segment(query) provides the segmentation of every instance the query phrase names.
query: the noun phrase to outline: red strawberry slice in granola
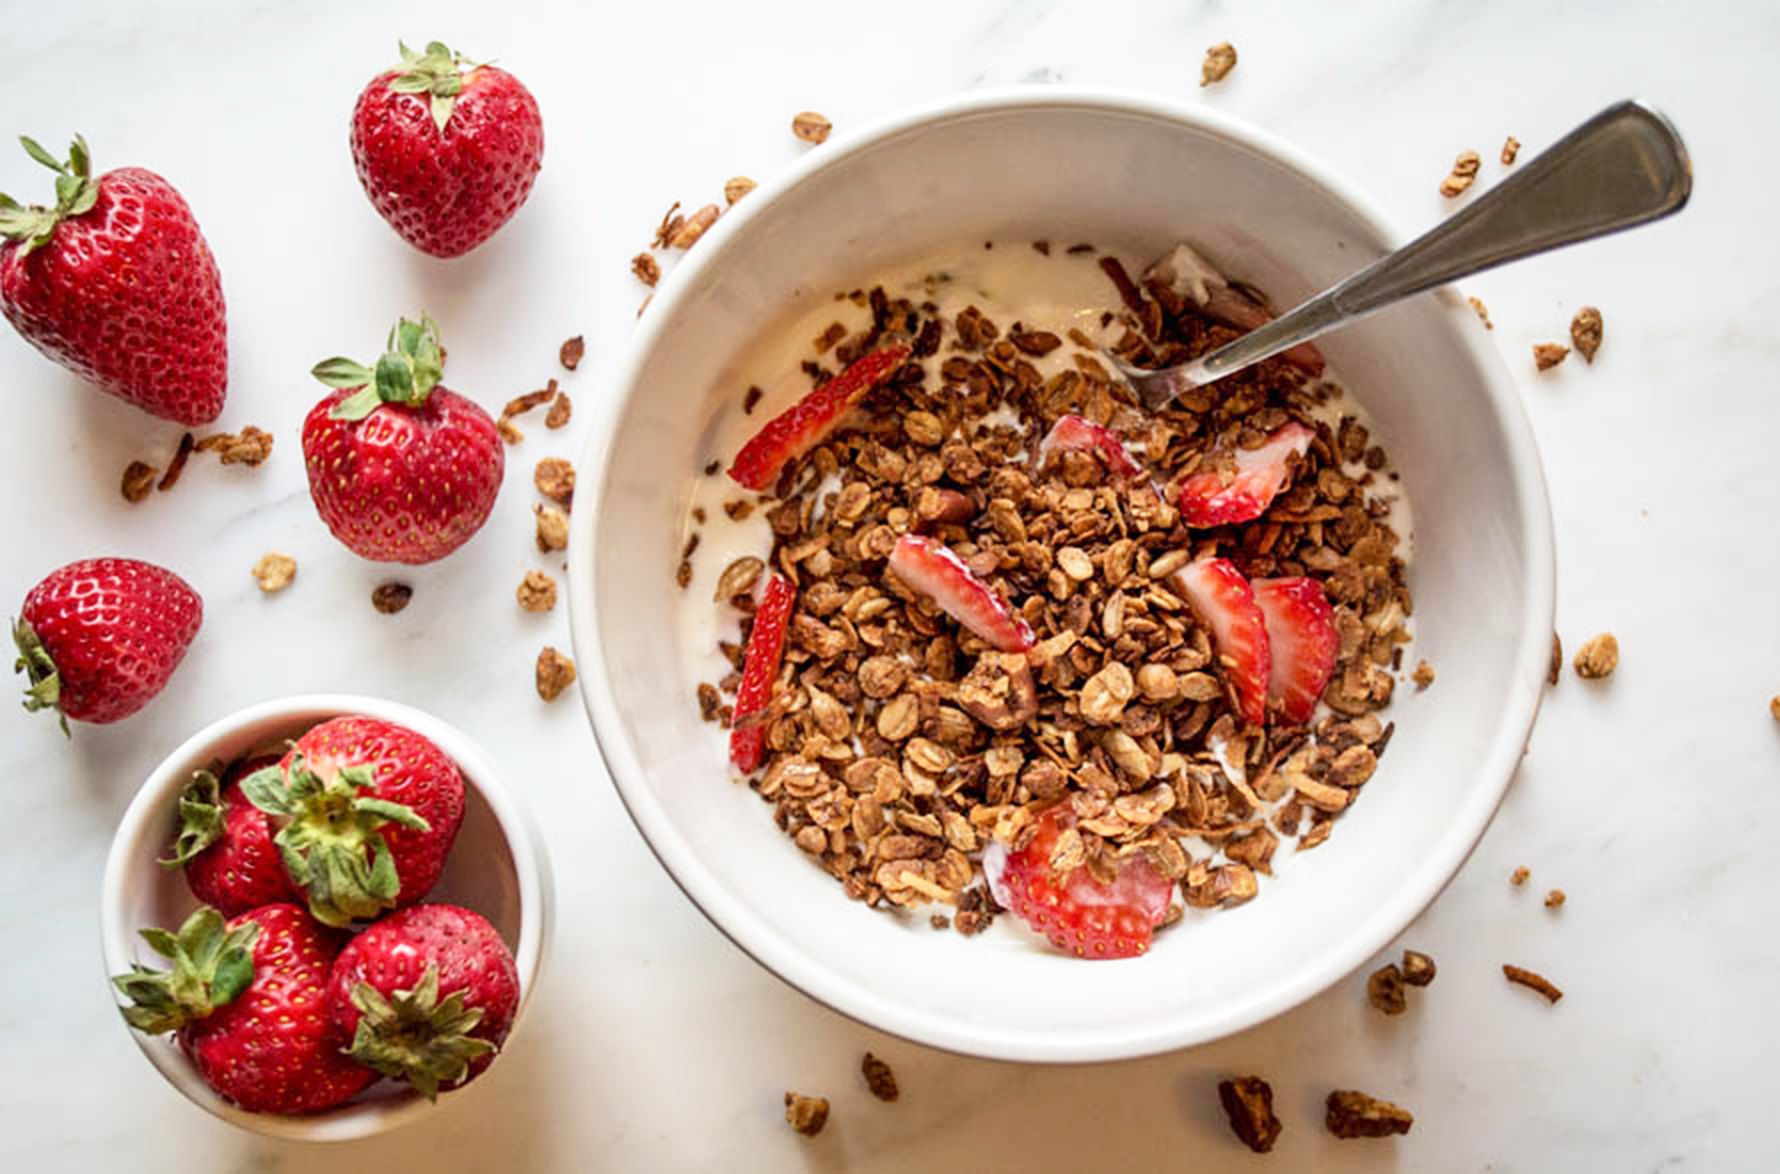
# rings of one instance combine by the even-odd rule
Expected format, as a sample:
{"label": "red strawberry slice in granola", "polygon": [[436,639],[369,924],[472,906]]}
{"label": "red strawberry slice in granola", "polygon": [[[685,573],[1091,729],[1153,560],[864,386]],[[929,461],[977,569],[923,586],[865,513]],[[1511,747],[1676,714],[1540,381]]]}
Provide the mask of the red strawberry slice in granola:
{"label": "red strawberry slice in granola", "polygon": [[1309,721],[1334,669],[1339,646],[1334,613],[1319,581],[1306,577],[1259,579],[1251,584],[1267,630],[1271,659],[1268,696],[1288,724],[1302,724]]}
{"label": "red strawberry slice in granola", "polygon": [[767,581],[757,608],[746,651],[743,673],[732,714],[730,753],[732,763],[745,773],[758,768],[764,755],[765,733],[764,723],[749,723],[745,720],[762,712],[768,704],[779,670],[787,628],[796,598],[796,587],[786,578],[775,573]]}
{"label": "red strawberry slice in granola", "polygon": [[1038,452],[1038,465],[1042,470],[1054,453],[1071,450],[1093,451],[1117,476],[1128,477],[1137,475],[1141,470],[1119,437],[1108,428],[1078,415],[1067,414],[1060,417],[1041,441]]}
{"label": "red strawberry slice in granola", "polygon": [[1020,851],[1010,852],[995,843],[984,853],[984,870],[996,899],[1060,948],[1084,959],[1097,960],[1135,957],[1148,951],[1155,927],[1163,921],[1172,902],[1173,884],[1138,853],[1120,859],[1111,884],[1097,880],[1085,865],[1077,865],[1060,873],[1053,870],[1052,860],[1063,834],[1076,823],[1067,804],[1057,804],[1038,816],[1036,835]]}
{"label": "red strawberry slice in granola", "polygon": [[1278,428],[1259,448],[1234,452],[1234,471],[1210,471],[1189,476],[1180,486],[1178,503],[1186,525],[1199,528],[1246,522],[1259,517],[1291,480],[1291,458],[1304,456],[1316,433],[1294,420]]}
{"label": "red strawberry slice in granola", "polygon": [[945,612],[1001,652],[1022,652],[1032,647],[1035,642],[1033,631],[998,595],[972,573],[963,560],[942,543],[911,533],[900,538],[888,561],[889,568],[909,587],[932,598]]}
{"label": "red strawberry slice in granola", "polygon": [[853,407],[898,369],[911,353],[909,345],[897,344],[877,348],[855,361],[834,377],[805,395],[798,403],[773,418],[742,447],[727,473],[742,486],[757,491],[769,490],[785,466],[830,436]]}
{"label": "red strawberry slice in granola", "polygon": [[1187,564],[1169,576],[1169,581],[1209,630],[1225,676],[1235,692],[1238,711],[1245,720],[1256,725],[1264,724],[1272,661],[1267,623],[1250,584],[1228,559],[1204,558]]}

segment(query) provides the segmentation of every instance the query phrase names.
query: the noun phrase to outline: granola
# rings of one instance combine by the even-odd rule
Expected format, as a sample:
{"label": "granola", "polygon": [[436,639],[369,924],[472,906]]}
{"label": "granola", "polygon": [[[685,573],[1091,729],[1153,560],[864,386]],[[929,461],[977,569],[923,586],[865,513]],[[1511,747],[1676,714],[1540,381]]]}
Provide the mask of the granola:
{"label": "granola", "polygon": [[548,612],[556,606],[558,590],[556,580],[546,573],[535,569],[526,572],[516,592],[517,601],[522,609],[531,612]]}
{"label": "granola", "polygon": [[1512,166],[1516,161],[1521,144],[1516,137],[1509,135],[1505,140],[1500,153],[1500,161],[1503,166]]}
{"label": "granola", "polygon": [[1578,676],[1586,680],[1597,680],[1609,676],[1617,666],[1619,658],[1619,647],[1616,637],[1611,633],[1602,633],[1585,642],[1575,655],[1573,666]]}
{"label": "granola", "polygon": [[575,664],[571,659],[552,647],[546,646],[539,652],[535,667],[535,687],[540,698],[546,702],[553,702],[571,685],[575,682],[577,674]]}
{"label": "granola", "polygon": [[160,471],[153,466],[139,460],[133,460],[126,467],[122,475],[120,488],[123,498],[131,504],[140,503],[153,490]]}
{"label": "granola", "polygon": [[862,1074],[872,1095],[881,1101],[896,1102],[901,1094],[893,1071],[888,1063],[867,1051],[863,1057],[861,1066]]}
{"label": "granola", "polygon": [[812,1137],[818,1135],[826,1125],[830,1108],[826,1098],[805,1096],[788,1090],[784,1095],[785,1120],[797,1133]]}
{"label": "granola", "polygon": [[410,604],[413,594],[412,586],[392,581],[380,585],[372,592],[372,602],[375,609],[381,614],[392,615],[402,611]]}
{"label": "granola", "polygon": [[1434,959],[1428,955],[1419,951],[1405,950],[1401,966],[1404,981],[1412,986],[1423,987],[1430,985],[1436,976],[1437,968]]}
{"label": "granola", "polygon": [[1600,310],[1591,306],[1585,306],[1578,310],[1570,324],[1570,335],[1576,350],[1591,364],[1602,342],[1604,325]]}
{"label": "granola", "polygon": [[585,336],[577,335],[563,342],[559,349],[559,361],[564,368],[571,371],[575,370],[585,355]]}
{"label": "granola", "polygon": [[1229,42],[1222,42],[1207,49],[1202,65],[1202,71],[1200,84],[1202,88],[1223,80],[1237,64],[1237,52]]}
{"label": "granola", "polygon": [[294,557],[278,552],[268,552],[257,561],[251,572],[261,592],[269,594],[283,590],[293,581],[297,573],[298,565]]}
{"label": "granola", "polygon": [[1272,1149],[1283,1127],[1273,1110],[1272,1089],[1268,1081],[1258,1076],[1242,1076],[1221,1081],[1218,1086],[1219,1099],[1235,1135],[1253,1152],[1266,1153]]}
{"label": "granola", "polygon": [[1477,152],[1467,149],[1457,156],[1449,174],[1441,183],[1439,189],[1441,195],[1447,198],[1455,198],[1463,193],[1473,184],[1480,167],[1480,158]]}
{"label": "granola", "polygon": [[1413,1124],[1413,1114],[1400,1106],[1355,1090],[1336,1090],[1330,1092],[1326,1100],[1325,1126],[1336,1137],[1345,1139],[1378,1138],[1410,1132]]}
{"label": "granola", "polygon": [[822,115],[814,112],[802,112],[794,116],[792,123],[793,134],[799,139],[812,144],[820,144],[826,141],[832,130],[832,122]]}
{"label": "granola", "polygon": [[1512,983],[1526,987],[1540,994],[1550,1003],[1554,1004],[1563,998],[1563,992],[1543,976],[1533,971],[1511,964],[1504,964],[1502,968],[1506,979]]}
{"label": "granola", "polygon": [[1569,353],[1569,348],[1556,343],[1537,343],[1532,348],[1536,369],[1542,372],[1550,369],[1562,363]]}

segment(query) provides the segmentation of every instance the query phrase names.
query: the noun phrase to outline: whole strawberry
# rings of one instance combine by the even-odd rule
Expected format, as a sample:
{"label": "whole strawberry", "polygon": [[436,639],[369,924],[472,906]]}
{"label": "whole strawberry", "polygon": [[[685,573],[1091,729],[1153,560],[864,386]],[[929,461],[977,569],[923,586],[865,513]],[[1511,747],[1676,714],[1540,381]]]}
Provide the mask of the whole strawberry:
{"label": "whole strawberry", "polygon": [[267,755],[235,762],[219,781],[216,769],[197,770],[177,803],[180,825],[171,856],[157,861],[167,868],[183,867],[191,891],[198,900],[219,909],[227,917],[264,905],[301,899],[288,877],[273,836],[268,816],[249,801],[238,783],[246,776],[279,762],[277,757]]}
{"label": "whole strawberry", "polygon": [[72,563],[52,573],[28,593],[12,629],[19,656],[14,669],[27,673],[30,682],[24,703],[26,710],[57,709],[66,732],[68,719],[101,724],[118,721],[138,711],[163,689],[202,625],[202,600],[181,577],[152,564],[131,559],[101,558]]}
{"label": "whole strawberry", "polygon": [[327,360],[313,368],[316,379],[337,390],[318,403],[303,421],[302,444],[312,499],[329,530],[353,552],[371,560],[419,564],[435,561],[455,551],[484,524],[494,504],[504,472],[504,451],[495,424],[481,407],[439,384],[443,359],[435,322],[425,317],[420,323],[401,319],[374,370],[343,357]]}
{"label": "whole strawberry", "polygon": [[375,1080],[376,1073],[342,1055],[333,1040],[323,994],[344,936],[318,926],[295,904],[275,904],[258,908],[227,922],[215,908],[201,907],[174,933],[157,928],[140,931],[151,947],[174,964],[169,972],[137,966],[112,981],[132,1003],[121,1011],[131,1026],[155,1036],[171,1031],[204,1080],[221,1096],[252,1112],[295,1114],[317,1112],[348,1100]]}
{"label": "whole strawberry", "polygon": [[186,202],[164,178],[143,168],[119,168],[92,179],[88,147],[77,135],[64,164],[31,139],[20,139],[31,157],[56,172],[56,205],[24,207],[0,194],[0,309],[24,338],[49,357],[111,393],[155,415],[195,428],[215,420],[223,408],[227,384],[227,347],[224,300],[216,264]]}
{"label": "whole strawberry", "polygon": [[355,1061],[393,1078],[405,1080],[433,1100],[440,1090],[467,1085],[489,1065],[511,1028],[519,1000],[518,974],[510,951],[492,925],[473,911],[448,904],[425,904],[405,909],[369,927],[344,948],[334,965],[327,987],[328,1011],[337,1039]]}
{"label": "whole strawberry", "polygon": [[271,818],[275,843],[296,890],[306,893],[311,914],[326,925],[341,926],[378,916],[386,910],[418,902],[437,883],[464,815],[464,782],[455,762],[426,737],[395,723],[364,716],[343,716],[322,723],[301,736],[279,764],[252,773],[240,784],[249,801]]}
{"label": "whole strawberry", "polygon": [[378,213],[410,244],[437,257],[457,257],[478,246],[508,221],[527,199],[541,163],[543,131],[538,105],[523,84],[502,69],[468,62],[437,41],[420,54],[401,44],[401,63],[374,78],[360,95],[351,119],[351,142],[357,174]]}

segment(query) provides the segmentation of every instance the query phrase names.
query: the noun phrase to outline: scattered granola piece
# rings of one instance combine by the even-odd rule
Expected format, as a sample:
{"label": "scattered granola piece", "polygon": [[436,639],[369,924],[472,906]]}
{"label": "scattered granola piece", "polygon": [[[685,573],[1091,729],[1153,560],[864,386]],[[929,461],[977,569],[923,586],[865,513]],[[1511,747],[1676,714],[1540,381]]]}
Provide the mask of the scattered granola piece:
{"label": "scattered granola piece", "polygon": [[784,1096],[786,1122],[798,1133],[813,1137],[820,1133],[826,1124],[829,1113],[829,1103],[825,1098],[805,1096],[788,1090]]}
{"label": "scattered granola piece", "polygon": [[1474,296],[1468,296],[1467,300],[1470,306],[1481,320],[1487,330],[1493,330],[1493,323],[1490,318],[1487,307],[1482,300]]}
{"label": "scattered granola piece", "polygon": [[731,562],[721,574],[713,597],[716,602],[725,601],[752,590],[765,568],[763,560],[754,556],[742,556]]}
{"label": "scattered granola piece", "polygon": [[1603,321],[1600,311],[1592,306],[1583,306],[1574,316],[1570,326],[1570,335],[1575,348],[1590,365],[1602,341],[1603,333]]}
{"label": "scattered granola piece", "polygon": [[1548,892],[1544,900],[1545,907],[1549,909],[1555,909],[1563,906],[1567,898],[1564,890],[1554,888]]}
{"label": "scattered granola piece", "polygon": [[1561,363],[1568,356],[1569,348],[1560,344],[1548,343],[1540,343],[1533,346],[1533,354],[1537,370],[1545,371]]}
{"label": "scattered granola piece", "polygon": [[546,702],[552,702],[576,680],[576,669],[573,661],[552,647],[546,646],[539,652],[535,669],[535,684],[538,695]]}
{"label": "scattered granola piece", "polygon": [[1283,1128],[1273,1110],[1272,1091],[1269,1082],[1258,1076],[1243,1076],[1221,1081],[1218,1086],[1219,1098],[1234,1133],[1252,1152],[1265,1153],[1271,1150]]}
{"label": "scattered granola piece", "polygon": [[571,461],[557,457],[546,457],[539,461],[534,470],[534,483],[540,494],[566,508],[572,504],[575,485],[575,471]]}
{"label": "scattered granola piece", "polygon": [[1563,992],[1540,974],[1511,964],[1504,964],[1502,968],[1507,981],[1532,989],[1554,1004],[1563,997]]}
{"label": "scattered granola piece", "polygon": [[1441,183],[1439,189],[1441,195],[1447,198],[1455,198],[1468,189],[1473,183],[1480,167],[1480,157],[1476,151],[1467,150],[1460,153],[1456,158],[1450,173]]}
{"label": "scattered granola piece", "polygon": [[702,720],[706,722],[718,722],[722,707],[720,692],[715,685],[705,682],[699,682],[696,692]]}
{"label": "scattered granola piece", "polygon": [[1510,877],[1510,884],[1517,887],[1523,886],[1530,876],[1530,869],[1523,865],[1515,868]]}
{"label": "scattered granola piece", "polygon": [[896,1102],[899,1097],[899,1088],[892,1070],[888,1063],[868,1051],[864,1054],[861,1067],[868,1089],[875,1098],[886,1102]]}
{"label": "scattered granola piece", "polygon": [[636,317],[640,319],[643,314],[651,303],[653,295],[649,294],[640,304],[636,313]]}
{"label": "scattered granola piece", "polygon": [[372,602],[375,609],[382,614],[391,615],[399,613],[409,605],[413,594],[413,588],[406,584],[392,581],[380,585],[372,592]]}
{"label": "scattered granola piece", "polygon": [[563,511],[555,507],[540,504],[535,507],[536,523],[536,540],[539,550],[546,553],[565,549],[568,542],[568,517]]}
{"label": "scattered granola piece", "polygon": [[1331,1134],[1342,1139],[1380,1138],[1395,1134],[1407,1134],[1412,1129],[1413,1117],[1409,1111],[1397,1105],[1355,1090],[1336,1090],[1329,1093],[1326,1102],[1325,1126]]}
{"label": "scattered granola piece", "polygon": [[693,574],[693,567],[689,558],[682,558],[676,569],[675,578],[676,584],[682,591],[689,587]]}
{"label": "scattered granola piece", "polygon": [[751,414],[765,393],[756,385],[751,385],[745,392],[743,400],[743,408],[744,414]]}
{"label": "scattered granola piece", "polygon": [[660,279],[661,271],[659,263],[654,256],[645,251],[638,254],[632,259],[631,266],[632,271],[636,278],[647,286],[654,287]]}
{"label": "scattered granola piece", "polygon": [[814,144],[821,144],[829,137],[833,124],[825,117],[818,113],[810,112],[803,112],[794,116],[792,123],[793,134],[799,139]]}
{"label": "scattered granola piece", "polygon": [[1371,1006],[1389,1016],[1400,1015],[1408,1009],[1404,975],[1395,963],[1390,963],[1373,972],[1367,979],[1367,998]]}
{"label": "scattered granola piece", "polygon": [[524,433],[511,423],[510,419],[504,416],[497,419],[496,424],[497,431],[503,442],[510,446],[520,443],[524,438]]}
{"label": "scattered granola piece", "polygon": [[528,570],[516,591],[517,601],[524,610],[532,612],[548,612],[555,607],[557,599],[557,584],[553,577],[541,570]]}
{"label": "scattered granola piece", "polygon": [[259,466],[270,454],[274,445],[273,435],[249,424],[237,434],[216,433],[196,441],[193,447],[198,452],[217,451],[222,465],[242,464],[252,467]]}
{"label": "scattered granola piece", "polygon": [[1229,42],[1222,42],[1207,49],[1202,65],[1201,88],[1223,80],[1237,64],[1237,52]]}
{"label": "scattered granola piece", "polygon": [[1425,660],[1420,660],[1412,674],[1412,680],[1418,691],[1425,691],[1436,680],[1436,673],[1432,665]]}
{"label": "scattered granola piece", "polygon": [[568,424],[571,418],[573,407],[572,402],[566,392],[558,391],[547,413],[545,423],[547,428],[554,430],[559,429]]}
{"label": "scattered granola piece", "polygon": [[690,249],[719,218],[720,210],[715,204],[706,204],[687,217],[668,241],[670,247],[685,250]]}
{"label": "scattered granola piece", "polygon": [[585,343],[584,336],[578,335],[563,342],[559,350],[559,361],[564,368],[571,371],[576,369],[585,354]]}
{"label": "scattered granola piece", "polygon": [[1410,985],[1418,987],[1426,987],[1434,981],[1438,969],[1432,957],[1419,951],[1405,950],[1401,966],[1404,981]]}
{"label": "scattered granola piece", "polygon": [[651,243],[653,248],[661,248],[666,247],[670,239],[680,228],[684,222],[684,217],[679,214],[680,202],[676,200],[663,216]]}
{"label": "scattered granola piece", "polygon": [[128,502],[134,504],[144,500],[153,488],[160,471],[143,461],[135,460],[127,465],[122,475],[120,488],[123,498]]}
{"label": "scattered granola piece", "polygon": [[1770,699],[1769,708],[1771,716],[1777,721],[1780,721],[1780,694],[1777,694]]}
{"label": "scattered granola piece", "polygon": [[725,183],[724,190],[725,200],[728,205],[733,205],[757,187],[757,183],[750,178],[745,176],[738,176],[732,178]]}
{"label": "scattered granola piece", "polygon": [[292,556],[277,552],[268,552],[258,560],[252,570],[252,574],[262,592],[268,594],[281,591],[291,583],[297,572],[297,562]]}
{"label": "scattered granola piece", "polygon": [[557,394],[557,381],[552,377],[546,387],[513,398],[506,403],[497,421],[497,430],[505,442],[510,445],[516,444],[524,439],[524,433],[511,423],[512,419],[531,410],[548,401]]}
{"label": "scattered granola piece", "polygon": [[1615,670],[1619,657],[1619,647],[1615,636],[1611,633],[1602,633],[1589,640],[1578,650],[1573,661],[1573,666],[1578,676],[1589,681],[1607,677]]}
{"label": "scattered granola piece", "polygon": [[709,460],[703,468],[703,474],[707,477],[712,477],[717,475],[721,467],[721,462],[717,460]]}
{"label": "scattered granola piece", "polygon": [[1554,631],[1552,637],[1552,647],[1547,676],[1548,685],[1555,686],[1560,678],[1563,661],[1563,653],[1561,640],[1558,634]]}
{"label": "scattered granola piece", "polygon": [[1521,144],[1516,137],[1509,135],[1505,140],[1500,155],[1500,161],[1503,166],[1510,166],[1515,163]]}

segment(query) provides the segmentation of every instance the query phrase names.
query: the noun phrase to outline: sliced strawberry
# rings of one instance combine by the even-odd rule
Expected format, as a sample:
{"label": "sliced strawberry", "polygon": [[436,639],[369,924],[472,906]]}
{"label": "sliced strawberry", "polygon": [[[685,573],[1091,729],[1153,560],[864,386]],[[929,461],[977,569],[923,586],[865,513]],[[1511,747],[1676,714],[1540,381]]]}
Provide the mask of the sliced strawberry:
{"label": "sliced strawberry", "polygon": [[[1203,308],[1207,315],[1245,332],[1254,330],[1272,320],[1272,315],[1263,307],[1228,285],[1211,287]],[[1280,357],[1313,378],[1322,376],[1325,367],[1325,361],[1317,348],[1309,343],[1302,343],[1281,352]]]}
{"label": "sliced strawberry", "polygon": [[1246,721],[1259,726],[1265,721],[1271,661],[1268,627],[1250,584],[1229,560],[1220,558],[1205,558],[1189,563],[1168,578],[1209,630],[1225,676],[1234,688],[1239,712]]}
{"label": "sliced strawberry", "polygon": [[1278,428],[1259,449],[1235,451],[1235,472],[1213,471],[1192,475],[1181,484],[1178,503],[1186,525],[1199,528],[1250,521],[1260,516],[1291,480],[1290,457],[1303,457],[1316,433],[1294,420]]}
{"label": "sliced strawberry", "polygon": [[1059,875],[1052,872],[1051,858],[1061,834],[1076,823],[1066,803],[1046,809],[1038,819],[1036,836],[1020,851],[1009,853],[994,844],[984,855],[984,868],[997,900],[1060,948],[1090,960],[1128,958],[1143,954],[1151,942],[1154,928],[1162,922],[1172,901],[1173,884],[1154,869],[1141,854],[1123,858],[1110,885],[1097,880],[1084,865]]}
{"label": "sliced strawberry", "polygon": [[1057,451],[1080,450],[1094,452],[1115,475],[1126,477],[1137,475],[1141,470],[1119,437],[1106,427],[1080,416],[1069,414],[1060,417],[1041,441],[1038,452],[1038,464],[1041,469]]}
{"label": "sliced strawberry", "polygon": [[1264,618],[1271,657],[1268,697],[1289,724],[1302,724],[1310,720],[1333,671],[1339,646],[1333,610],[1318,580],[1306,577],[1259,579],[1252,583],[1255,598]]}
{"label": "sliced strawberry", "polygon": [[945,612],[1003,653],[1030,649],[1036,641],[1030,627],[1009,609],[1007,604],[971,572],[964,562],[946,546],[929,538],[910,534],[900,538],[888,561],[889,568],[908,586],[934,599]]}
{"label": "sliced strawberry", "polygon": [[757,491],[768,490],[786,465],[827,438],[839,425],[847,412],[895,371],[911,353],[909,345],[897,344],[877,348],[852,363],[835,377],[805,395],[798,403],[772,419],[744,445],[728,471],[729,476],[744,487]]}
{"label": "sliced strawberry", "polygon": [[796,589],[788,579],[774,573],[767,582],[756,611],[746,652],[743,674],[733,711],[729,756],[736,767],[746,773],[757,769],[764,755],[765,731],[763,725],[746,725],[742,720],[762,711],[769,702],[780,664],[788,624],[796,597]]}

